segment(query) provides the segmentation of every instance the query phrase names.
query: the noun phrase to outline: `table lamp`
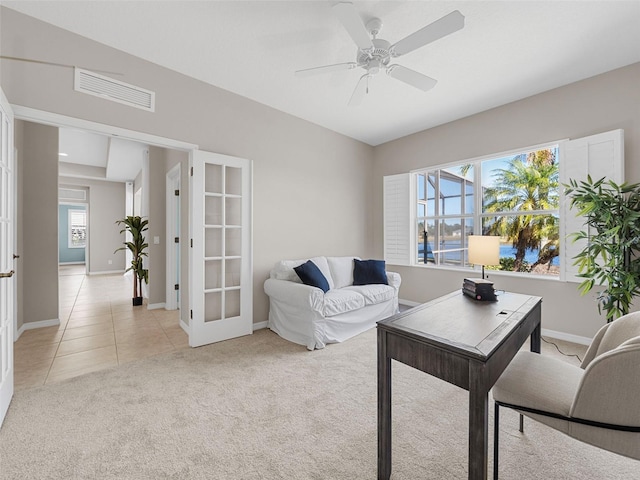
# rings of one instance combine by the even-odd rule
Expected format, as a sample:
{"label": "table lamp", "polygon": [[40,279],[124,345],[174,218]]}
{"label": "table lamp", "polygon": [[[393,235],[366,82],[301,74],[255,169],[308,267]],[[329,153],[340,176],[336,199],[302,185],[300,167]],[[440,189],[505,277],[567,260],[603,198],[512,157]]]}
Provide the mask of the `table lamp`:
{"label": "table lamp", "polygon": [[486,278],[484,270],[485,265],[495,265],[499,264],[500,256],[500,237],[494,236],[470,235],[468,238],[468,262],[475,265],[482,265],[482,279]]}

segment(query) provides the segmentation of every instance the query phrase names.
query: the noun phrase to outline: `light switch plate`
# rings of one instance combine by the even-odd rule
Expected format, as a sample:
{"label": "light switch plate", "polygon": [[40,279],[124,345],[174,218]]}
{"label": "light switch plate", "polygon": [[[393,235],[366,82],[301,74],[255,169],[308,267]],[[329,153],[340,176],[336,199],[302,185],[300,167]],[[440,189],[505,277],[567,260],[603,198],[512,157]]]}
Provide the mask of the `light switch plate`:
{"label": "light switch plate", "polygon": [[154,236],[153,239],[154,244],[158,245],[159,243],[160,245],[160,237],[158,236]]}

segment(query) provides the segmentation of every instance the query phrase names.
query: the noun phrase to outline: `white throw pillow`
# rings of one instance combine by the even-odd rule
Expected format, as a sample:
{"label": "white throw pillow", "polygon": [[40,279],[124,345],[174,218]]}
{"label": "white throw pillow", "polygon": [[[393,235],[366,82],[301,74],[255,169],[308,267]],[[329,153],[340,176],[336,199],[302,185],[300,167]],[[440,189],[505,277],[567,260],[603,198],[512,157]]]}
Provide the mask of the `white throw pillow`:
{"label": "white throw pillow", "polygon": [[[283,260],[276,263],[272,272],[272,278],[300,283],[302,282],[295,271],[294,268],[306,262],[306,258],[301,260]],[[319,269],[326,278],[329,285],[330,289],[334,289],[334,284],[329,266],[325,257],[314,257],[310,259]]]}
{"label": "white throw pillow", "polygon": [[342,288],[353,284],[353,262],[354,258],[361,259],[358,257],[348,256],[346,257],[327,257],[326,259],[335,287],[331,288]]}

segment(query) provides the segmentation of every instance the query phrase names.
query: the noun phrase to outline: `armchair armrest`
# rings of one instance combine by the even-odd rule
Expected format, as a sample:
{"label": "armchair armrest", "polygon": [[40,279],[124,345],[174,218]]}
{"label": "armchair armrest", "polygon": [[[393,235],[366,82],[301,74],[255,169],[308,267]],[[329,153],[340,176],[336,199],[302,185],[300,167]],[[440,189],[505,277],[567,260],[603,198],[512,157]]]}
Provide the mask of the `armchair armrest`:
{"label": "armchair armrest", "polygon": [[313,287],[300,283],[270,278],[265,281],[264,288],[265,293],[272,299],[279,302],[298,307],[306,308],[321,312],[324,304],[324,293],[321,289]]}
{"label": "armchair armrest", "polygon": [[640,426],[640,411],[637,407],[637,400],[640,396],[640,372],[637,367],[640,363],[640,344],[630,342],[615,349],[600,355],[588,365],[576,393],[569,416],[617,425]]}
{"label": "armchair armrest", "polygon": [[395,272],[391,272],[387,271],[386,274],[387,274],[387,278],[388,284],[398,290],[401,284],[401,275]]}

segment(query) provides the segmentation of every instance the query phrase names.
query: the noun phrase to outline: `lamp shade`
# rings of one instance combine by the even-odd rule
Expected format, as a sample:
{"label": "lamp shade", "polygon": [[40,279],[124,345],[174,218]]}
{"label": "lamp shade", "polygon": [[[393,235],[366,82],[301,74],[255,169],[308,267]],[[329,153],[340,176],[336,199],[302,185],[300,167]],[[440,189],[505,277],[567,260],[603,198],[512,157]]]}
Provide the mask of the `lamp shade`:
{"label": "lamp shade", "polygon": [[500,263],[500,237],[496,236],[469,235],[468,238],[468,262],[475,265],[496,265]]}

